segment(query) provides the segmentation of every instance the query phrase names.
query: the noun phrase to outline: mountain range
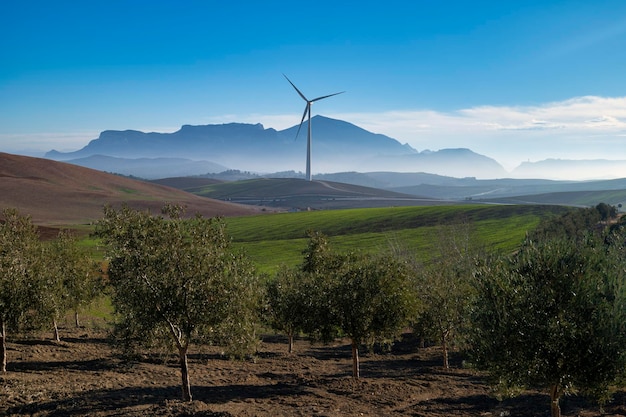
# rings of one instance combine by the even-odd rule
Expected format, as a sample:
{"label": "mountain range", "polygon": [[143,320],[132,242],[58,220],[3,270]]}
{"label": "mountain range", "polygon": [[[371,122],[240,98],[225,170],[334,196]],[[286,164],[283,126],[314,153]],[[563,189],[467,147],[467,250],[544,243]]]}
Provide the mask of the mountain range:
{"label": "mountain range", "polygon": [[[280,131],[257,124],[232,123],[219,125],[185,126],[173,133],[142,132],[133,130],[119,131],[106,130],[80,150],[64,153],[52,150],[46,154],[46,158],[64,161],[87,167],[150,179],[163,178],[172,167],[171,158],[179,158],[179,169],[177,175],[198,175],[226,169],[234,169],[265,173],[293,170],[304,167],[307,123],[305,122],[297,138],[297,126]],[[468,149],[448,149],[419,152],[411,147],[385,135],[372,133],[347,122],[315,115],[311,122],[314,128],[313,152],[313,172],[336,172],[374,170],[392,170],[404,172],[427,172],[453,176],[502,177],[507,173],[495,160],[475,153]],[[122,158],[118,162],[111,158]]]}
{"label": "mountain range", "polygon": [[[306,132],[308,128],[306,120],[298,132],[298,125],[282,130],[267,128],[260,124],[233,123],[195,126],[187,125],[172,133],[106,130],[81,149],[73,152],[49,151],[45,157],[96,169],[149,179],[217,173],[227,170],[238,170],[267,175],[284,171],[303,171],[306,152]],[[377,172],[426,173],[459,178],[471,177],[482,179],[513,178],[534,178],[568,180],[605,179],[626,177],[626,160],[564,160],[554,159],[523,163],[509,173],[494,159],[465,148],[419,151],[388,136],[373,133],[347,122],[316,115],[311,121],[313,129],[312,166],[314,173],[363,172]]]}

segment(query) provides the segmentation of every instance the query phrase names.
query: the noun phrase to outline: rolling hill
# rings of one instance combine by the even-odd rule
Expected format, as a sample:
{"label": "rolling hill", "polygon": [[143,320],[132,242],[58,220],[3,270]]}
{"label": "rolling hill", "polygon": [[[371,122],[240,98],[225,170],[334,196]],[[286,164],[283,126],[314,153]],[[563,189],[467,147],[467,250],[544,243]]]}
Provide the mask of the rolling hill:
{"label": "rolling hill", "polygon": [[188,215],[199,213],[206,217],[247,215],[259,212],[259,208],[234,204],[210,199],[191,194],[177,189],[147,182],[135,180],[78,166],[44,159],[0,153],[0,208],[17,208],[21,214],[30,215],[35,224],[49,226],[67,226],[90,223],[102,217],[104,205],[118,206],[125,203],[134,208],[145,209],[158,213],[165,203],[174,203],[186,206]]}
{"label": "rolling hill", "polygon": [[231,182],[215,182],[209,179],[196,178],[156,180],[156,183],[166,184],[177,187],[201,196],[232,202],[278,208],[294,211],[313,209],[332,209],[410,206],[438,205],[453,203],[450,201],[438,200],[386,190],[331,181],[308,181],[303,179],[287,178],[261,178]]}

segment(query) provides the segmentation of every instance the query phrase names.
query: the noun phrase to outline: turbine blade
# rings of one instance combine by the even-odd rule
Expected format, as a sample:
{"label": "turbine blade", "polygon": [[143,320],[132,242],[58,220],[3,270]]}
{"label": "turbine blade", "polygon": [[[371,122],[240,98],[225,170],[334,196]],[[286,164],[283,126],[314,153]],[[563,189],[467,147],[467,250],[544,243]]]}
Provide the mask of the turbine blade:
{"label": "turbine blade", "polygon": [[297,92],[301,97],[304,100],[308,102],[309,101],[304,95],[289,79],[285,74],[283,74],[284,76],[287,80]]}
{"label": "turbine blade", "polygon": [[293,140],[297,140],[297,138],[301,129],[303,123],[306,117],[307,113],[310,109],[310,103],[307,102],[307,104],[304,111],[301,122],[299,125],[296,135],[295,139]]}
{"label": "turbine blade", "polygon": [[330,97],[344,93],[346,92],[344,91],[336,93],[319,97],[316,98],[310,101],[311,103],[317,101]]}

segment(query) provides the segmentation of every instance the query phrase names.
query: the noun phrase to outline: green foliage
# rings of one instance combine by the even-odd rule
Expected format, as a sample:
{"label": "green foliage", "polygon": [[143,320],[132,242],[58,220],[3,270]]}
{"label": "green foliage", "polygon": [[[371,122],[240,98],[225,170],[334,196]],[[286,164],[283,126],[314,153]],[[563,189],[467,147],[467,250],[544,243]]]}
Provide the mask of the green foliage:
{"label": "green foliage", "polygon": [[343,254],[332,251],[325,236],[320,233],[309,232],[309,244],[303,252],[303,262],[300,267],[299,293],[302,294],[296,315],[301,318],[299,323],[304,330],[316,338],[326,341],[331,340],[340,333],[350,338],[352,342],[353,362],[353,377],[359,378],[359,367],[358,350],[360,345],[377,341],[390,341],[399,333],[408,322],[409,317],[415,313],[415,293],[408,267],[396,257],[353,253]]}
{"label": "green foliage", "polygon": [[284,267],[268,285],[267,291],[270,321],[274,328],[286,332],[291,338],[295,332],[304,331],[314,339],[329,342],[340,334],[351,338],[353,353],[353,377],[359,378],[358,350],[360,345],[373,343],[377,341],[391,341],[407,325],[409,318],[415,314],[415,289],[408,266],[393,256],[362,254],[352,252],[345,254],[332,250],[327,238],[323,233],[308,231],[308,245],[302,252],[303,261],[297,269]]}
{"label": "green foliage", "polygon": [[54,339],[59,340],[56,322],[69,310],[76,312],[101,294],[104,289],[104,285],[99,265],[95,262],[85,250],[78,246],[76,238],[68,231],[61,231],[55,240],[41,245],[41,256],[39,260],[36,285],[40,286],[37,292],[36,308],[40,325],[53,323],[54,329]]}
{"label": "green foliage", "polygon": [[600,203],[595,206],[595,210],[599,213],[601,221],[606,221],[615,218],[617,215],[617,208],[608,204],[604,203]]}
{"label": "green foliage", "polygon": [[267,308],[265,312],[265,319],[273,329],[283,332],[289,337],[289,353],[293,352],[293,338],[305,328],[306,319],[303,309],[309,295],[305,293],[304,276],[292,268],[283,267],[279,271],[274,279],[267,281],[266,288]]}
{"label": "green foliage", "polygon": [[416,298],[410,272],[407,266],[394,257],[387,255],[362,255],[351,253],[345,257],[343,263],[337,270],[333,271],[336,277],[334,282],[333,301],[338,326],[346,336],[350,337],[354,344],[359,345],[376,341],[392,341],[407,324],[414,311]]}
{"label": "green foliage", "polygon": [[134,211],[127,207],[117,210],[109,207],[105,208],[105,216],[97,225],[97,234],[108,244],[110,261],[108,272],[113,289],[112,301],[118,317],[117,332],[127,349],[169,341],[179,351],[183,381],[183,398],[190,400],[186,355],[190,343],[198,342],[226,344],[234,355],[242,355],[256,344],[256,322],[260,299],[260,289],[256,273],[250,262],[242,255],[231,250],[223,222],[219,219],[207,219],[200,217],[187,220],[181,218],[181,208],[167,205],[162,212],[165,216],[153,216],[146,212]]}
{"label": "green foliage", "polygon": [[432,337],[441,344],[443,355],[443,364],[445,368],[449,368],[448,351],[449,347],[455,343],[460,335],[461,328],[467,325],[468,312],[471,300],[472,292],[471,279],[474,261],[480,250],[473,237],[471,226],[465,222],[458,223],[440,227],[436,239],[439,244],[439,254],[423,267],[417,269],[416,274],[418,285],[418,296],[421,302],[420,312],[415,323],[415,329],[423,333],[422,337]]}
{"label": "green foliage", "polygon": [[307,246],[301,253],[303,260],[298,269],[300,291],[304,294],[300,314],[303,330],[315,340],[319,340],[323,342],[330,342],[339,335],[340,329],[338,325],[335,297],[336,293],[336,277],[335,272],[343,265],[344,259],[343,255],[331,249],[330,245],[326,236],[320,232],[308,231],[307,234],[309,238]]}
{"label": "green foliage", "polygon": [[529,235],[530,239],[536,240],[540,239],[544,240],[553,238],[584,239],[590,233],[600,234],[604,231],[600,221],[604,221],[615,218],[618,210],[614,207],[604,203],[601,203],[592,208],[576,209],[571,209],[565,213],[557,217],[552,217],[544,219]]}
{"label": "green foliage", "polygon": [[606,398],[606,392],[626,365],[626,315],[623,252],[616,257],[615,249],[607,249],[599,240],[589,237],[576,241],[566,238],[559,238],[536,241],[528,240],[514,256],[483,263],[477,271],[475,281],[477,296],[472,312],[472,324],[469,337],[469,353],[479,366],[488,370],[498,385],[507,388],[515,386],[545,388],[551,391],[553,416],[559,414],[558,400],[563,394],[574,390],[599,399]]}
{"label": "green foliage", "polygon": [[6,339],[7,331],[18,331],[23,324],[27,314],[31,309],[32,301],[37,298],[37,286],[33,285],[36,273],[35,263],[38,258],[39,244],[37,229],[32,223],[30,217],[20,215],[16,209],[4,209],[3,214],[4,221],[0,223],[0,345],[0,372],[6,372]]}

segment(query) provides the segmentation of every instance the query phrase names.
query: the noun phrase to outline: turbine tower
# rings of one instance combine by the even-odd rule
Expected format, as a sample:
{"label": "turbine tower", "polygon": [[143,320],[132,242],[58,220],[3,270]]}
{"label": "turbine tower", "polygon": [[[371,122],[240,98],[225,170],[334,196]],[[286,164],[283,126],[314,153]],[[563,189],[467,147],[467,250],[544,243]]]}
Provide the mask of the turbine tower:
{"label": "turbine tower", "polygon": [[309,101],[305,96],[289,79],[284,73],[284,76],[297,92],[306,103],[305,109],[303,114],[302,119],[297,131],[296,140],[301,129],[303,123],[308,113],[308,123],[307,146],[306,173],[306,177],[308,181],[312,181],[311,168],[311,143],[312,139],[311,118],[311,106],[314,102],[333,96],[344,93],[345,92],[340,92],[315,98]]}

